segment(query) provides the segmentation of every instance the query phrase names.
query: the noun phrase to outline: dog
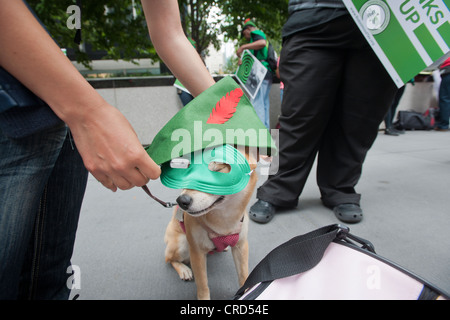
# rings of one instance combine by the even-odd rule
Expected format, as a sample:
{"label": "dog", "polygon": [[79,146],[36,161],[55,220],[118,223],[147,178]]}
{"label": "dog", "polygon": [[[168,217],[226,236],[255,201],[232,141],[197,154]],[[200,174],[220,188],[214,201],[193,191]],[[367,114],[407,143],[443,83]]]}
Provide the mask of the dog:
{"label": "dog", "polygon": [[[238,193],[227,195],[216,195],[190,189],[183,189],[177,200],[179,206],[175,209],[172,217],[166,229],[164,240],[166,244],[165,257],[166,263],[170,263],[176,271],[181,279],[187,281],[195,279],[197,290],[197,299],[202,300],[210,300],[210,291],[208,285],[206,262],[207,254],[214,250],[221,251],[228,245],[232,246],[232,254],[238,275],[239,285],[243,285],[248,276],[248,256],[249,252],[247,235],[248,231],[248,215],[246,208],[253,193],[257,179],[256,168],[259,155],[252,155],[246,147],[246,151],[240,150],[249,163],[251,171],[250,178],[245,188]],[[208,168],[213,171],[228,173],[231,169],[227,163],[210,162]],[[191,268],[187,266],[190,262]]]}

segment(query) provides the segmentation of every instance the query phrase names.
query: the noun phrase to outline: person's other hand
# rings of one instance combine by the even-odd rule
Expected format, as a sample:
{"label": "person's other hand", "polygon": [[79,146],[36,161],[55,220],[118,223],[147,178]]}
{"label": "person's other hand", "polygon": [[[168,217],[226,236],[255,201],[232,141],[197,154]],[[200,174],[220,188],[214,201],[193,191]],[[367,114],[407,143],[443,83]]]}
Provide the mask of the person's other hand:
{"label": "person's other hand", "polygon": [[236,50],[236,55],[240,58],[244,50],[244,49],[242,46],[240,47]]}

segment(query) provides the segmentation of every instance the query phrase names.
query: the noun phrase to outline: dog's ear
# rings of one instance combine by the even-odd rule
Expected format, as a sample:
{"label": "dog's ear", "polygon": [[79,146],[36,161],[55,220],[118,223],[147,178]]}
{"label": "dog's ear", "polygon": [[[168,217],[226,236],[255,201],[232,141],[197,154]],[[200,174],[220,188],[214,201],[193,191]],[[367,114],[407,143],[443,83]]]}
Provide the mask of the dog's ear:
{"label": "dog's ear", "polygon": [[229,164],[220,162],[213,161],[208,164],[208,169],[215,172],[229,173],[231,171],[231,167]]}

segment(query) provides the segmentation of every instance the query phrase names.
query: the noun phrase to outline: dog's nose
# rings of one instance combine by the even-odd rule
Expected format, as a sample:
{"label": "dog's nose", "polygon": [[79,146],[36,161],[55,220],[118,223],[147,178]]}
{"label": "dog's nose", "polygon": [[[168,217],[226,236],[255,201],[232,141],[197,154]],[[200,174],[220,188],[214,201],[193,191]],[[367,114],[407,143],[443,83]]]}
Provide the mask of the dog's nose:
{"label": "dog's nose", "polygon": [[176,200],[176,201],[183,210],[187,210],[191,204],[193,199],[188,195],[184,194],[181,194]]}

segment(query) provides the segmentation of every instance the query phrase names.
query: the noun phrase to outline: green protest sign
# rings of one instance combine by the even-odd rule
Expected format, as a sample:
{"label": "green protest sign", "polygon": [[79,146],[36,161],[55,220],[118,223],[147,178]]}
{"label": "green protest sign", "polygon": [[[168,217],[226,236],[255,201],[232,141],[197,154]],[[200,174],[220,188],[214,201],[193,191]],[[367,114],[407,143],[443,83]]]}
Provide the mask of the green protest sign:
{"label": "green protest sign", "polygon": [[264,66],[249,50],[244,50],[243,54],[241,59],[242,63],[238,68],[235,74],[239,82],[242,86],[247,92],[252,99],[254,99],[263,81],[268,70]]}
{"label": "green protest sign", "polygon": [[426,69],[434,69],[449,55],[450,47],[450,0],[343,0],[345,5],[366,38],[398,87],[400,87],[420,72]]}

